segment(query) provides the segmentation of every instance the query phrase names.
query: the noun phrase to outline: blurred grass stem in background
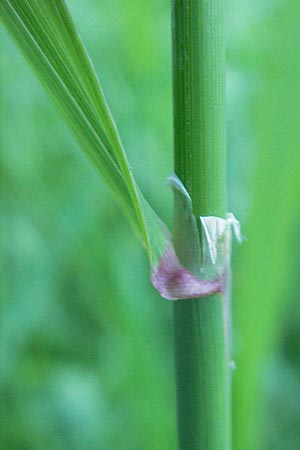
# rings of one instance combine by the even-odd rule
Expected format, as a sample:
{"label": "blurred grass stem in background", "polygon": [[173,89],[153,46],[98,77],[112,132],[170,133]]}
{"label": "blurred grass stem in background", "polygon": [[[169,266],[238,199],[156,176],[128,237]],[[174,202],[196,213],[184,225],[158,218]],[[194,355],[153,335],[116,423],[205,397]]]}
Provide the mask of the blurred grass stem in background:
{"label": "blurred grass stem in background", "polygon": [[[173,0],[172,5],[174,133],[175,173],[181,180],[192,198],[195,217],[210,215],[224,217],[226,210],[225,157],[225,58],[223,28],[223,0]],[[224,327],[223,295],[218,294],[199,299],[177,301],[174,305],[174,322],[179,448],[183,450],[230,450],[230,405],[229,384]],[[191,269],[195,263],[177,239],[175,246],[179,257],[187,268]]]}

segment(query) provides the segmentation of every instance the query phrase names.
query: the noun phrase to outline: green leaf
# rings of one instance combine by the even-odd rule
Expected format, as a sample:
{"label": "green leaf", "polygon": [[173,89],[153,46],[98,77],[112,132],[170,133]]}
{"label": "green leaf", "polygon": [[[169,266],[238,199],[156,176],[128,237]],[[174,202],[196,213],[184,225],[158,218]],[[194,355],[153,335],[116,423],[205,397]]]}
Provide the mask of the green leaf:
{"label": "green leaf", "polygon": [[[164,297],[169,299],[188,298],[209,294],[220,290],[220,280],[202,280],[180,264],[182,255],[176,255],[168,229],[156,214],[143,196],[135,181],[114,122],[104,97],[101,87],[86,51],[78,35],[67,8],[64,0],[0,0],[0,11],[2,21],[32,66],[38,77],[83,149],[107,182],[139,236],[147,251],[152,271],[152,283]],[[199,252],[199,243],[195,238],[198,232],[190,198],[181,182],[173,176],[169,180],[175,196],[175,209],[181,218],[179,227],[175,228],[175,236],[181,233],[181,240],[184,247],[183,251],[193,254]]]}
{"label": "green leaf", "polygon": [[0,0],[0,13],[2,21],[33,68],[40,81],[51,97],[62,116],[86,154],[95,165],[111,189],[147,250],[151,266],[156,266],[167,246],[168,236],[167,229],[144,198],[135,181],[114,122],[105,99],[99,82],[87,53],[76,30],[64,0]]}

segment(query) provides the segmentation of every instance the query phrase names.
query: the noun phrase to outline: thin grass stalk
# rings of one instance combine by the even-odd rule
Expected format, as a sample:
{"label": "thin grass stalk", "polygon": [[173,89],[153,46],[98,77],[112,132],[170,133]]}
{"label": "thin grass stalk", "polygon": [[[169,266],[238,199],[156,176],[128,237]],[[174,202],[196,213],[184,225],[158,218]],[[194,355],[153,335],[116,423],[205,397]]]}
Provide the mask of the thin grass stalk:
{"label": "thin grass stalk", "polygon": [[[223,0],[172,0],[173,81],[175,173],[182,181],[191,196],[195,216],[214,215],[224,217],[226,210],[225,151],[225,58],[223,28]],[[175,362],[176,369],[178,440],[180,450],[230,450],[230,410],[229,375],[225,333],[224,302],[223,295],[218,294],[204,298],[189,300],[181,300],[174,303]],[[194,264],[184,249],[180,248],[180,243],[175,243],[176,250],[184,265],[191,268]]]}

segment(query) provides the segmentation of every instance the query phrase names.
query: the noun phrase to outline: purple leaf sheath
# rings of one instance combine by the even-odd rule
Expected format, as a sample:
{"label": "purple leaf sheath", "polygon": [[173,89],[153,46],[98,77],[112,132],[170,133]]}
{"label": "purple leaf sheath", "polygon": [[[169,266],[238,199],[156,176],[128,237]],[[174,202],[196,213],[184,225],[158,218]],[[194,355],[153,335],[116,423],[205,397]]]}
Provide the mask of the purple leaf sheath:
{"label": "purple leaf sheath", "polygon": [[160,261],[158,265],[152,272],[151,280],[153,285],[159,292],[161,296],[169,300],[188,299],[207,296],[222,290],[221,284],[220,280],[203,280],[194,275],[182,266],[176,254],[172,244],[170,244]]}

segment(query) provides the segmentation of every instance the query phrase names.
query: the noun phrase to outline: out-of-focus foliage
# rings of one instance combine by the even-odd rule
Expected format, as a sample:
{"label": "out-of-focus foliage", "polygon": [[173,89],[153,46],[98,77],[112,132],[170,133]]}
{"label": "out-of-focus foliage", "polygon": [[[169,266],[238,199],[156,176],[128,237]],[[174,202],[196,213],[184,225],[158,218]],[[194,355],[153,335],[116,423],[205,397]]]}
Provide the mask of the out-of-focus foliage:
{"label": "out-of-focus foliage", "polygon": [[[298,22],[300,4],[292,0],[284,1],[267,1],[251,4],[245,1],[234,1],[233,6],[236,15],[230,23],[234,38],[228,44],[230,67],[232,71],[232,84],[239,88],[239,95],[229,92],[230,115],[231,123],[228,128],[232,142],[230,146],[230,180],[233,208],[241,218],[246,241],[235,253],[235,284],[233,288],[235,356],[237,368],[234,378],[234,401],[233,406],[234,446],[235,450],[270,449],[295,449],[300,447],[299,419],[300,415],[299,397],[300,393],[300,384],[293,381],[300,377],[300,334],[296,327],[300,325],[297,285],[299,279],[298,268],[299,255],[298,234],[300,218],[300,179],[299,175],[300,159],[300,63],[300,30]],[[242,107],[241,117],[237,116]]]}
{"label": "out-of-focus foliage", "polygon": [[[20,54],[2,29],[1,34],[1,197],[2,265],[1,294],[1,424],[3,449],[132,450],[172,449],[176,448],[171,313],[171,304],[162,300],[150,285],[147,260],[120,211],[90,163],[84,158]],[[227,3],[228,57],[228,105],[229,207],[241,220],[246,241],[240,248],[234,247],[234,344],[237,369],[234,374],[234,424],[235,450],[259,449],[294,450],[299,449],[300,391],[300,311],[297,286],[299,251],[297,236],[300,221],[298,168],[300,164],[299,92],[300,68],[299,4],[294,0],[273,0],[249,3],[244,0],[231,0]],[[169,4],[161,1],[69,0],[69,7],[98,72],[136,176],[148,196],[166,221],[170,223],[172,199],[164,183],[172,168],[171,59]]]}

